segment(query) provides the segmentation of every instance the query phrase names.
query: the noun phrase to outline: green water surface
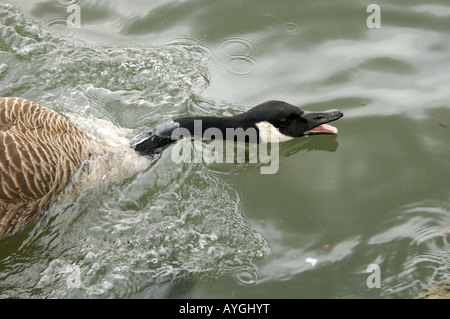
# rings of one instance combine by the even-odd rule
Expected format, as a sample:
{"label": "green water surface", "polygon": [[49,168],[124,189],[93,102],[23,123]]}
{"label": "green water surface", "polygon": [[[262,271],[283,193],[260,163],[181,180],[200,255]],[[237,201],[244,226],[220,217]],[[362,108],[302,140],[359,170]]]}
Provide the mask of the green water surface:
{"label": "green water surface", "polygon": [[[267,100],[280,99],[308,110],[342,109],[344,117],[333,124],[340,130],[337,136],[309,136],[280,144],[279,170],[274,174],[260,174],[263,164],[175,163],[171,157],[173,144],[157,158],[111,182],[107,179],[98,187],[83,186],[71,202],[53,203],[43,217],[20,233],[0,242],[0,298],[156,298],[160,297],[219,298],[414,298],[421,288],[448,277],[450,270],[450,247],[442,232],[450,223],[450,7],[447,0],[415,1],[379,1],[380,28],[367,27],[369,1],[230,0],[222,1],[196,0],[187,1],[17,0],[0,3],[0,96],[23,96],[62,113],[87,134],[107,144],[121,144],[139,132],[184,115],[234,115]],[[367,286],[370,264],[380,267],[380,288]],[[79,7],[79,25],[71,29],[66,22],[74,11],[66,11],[71,4]],[[134,162],[122,161],[118,165],[133,167]]]}

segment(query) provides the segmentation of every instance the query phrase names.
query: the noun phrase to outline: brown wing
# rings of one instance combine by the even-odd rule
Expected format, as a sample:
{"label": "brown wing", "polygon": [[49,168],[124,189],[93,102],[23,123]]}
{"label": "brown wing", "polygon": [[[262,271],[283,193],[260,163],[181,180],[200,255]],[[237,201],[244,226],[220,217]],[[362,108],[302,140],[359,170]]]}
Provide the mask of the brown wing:
{"label": "brown wing", "polygon": [[101,146],[76,129],[66,118],[53,111],[28,100],[20,98],[0,98],[0,239],[16,232],[45,205],[52,195],[61,190],[82,161],[89,157],[97,144],[101,151]]}

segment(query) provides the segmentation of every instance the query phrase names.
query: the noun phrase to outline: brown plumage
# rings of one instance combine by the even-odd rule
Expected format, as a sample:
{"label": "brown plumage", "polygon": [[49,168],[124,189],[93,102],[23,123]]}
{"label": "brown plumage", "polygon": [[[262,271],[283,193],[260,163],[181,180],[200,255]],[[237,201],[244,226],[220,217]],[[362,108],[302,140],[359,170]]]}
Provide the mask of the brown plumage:
{"label": "brown plumage", "polygon": [[15,233],[39,212],[42,211],[52,196],[62,190],[82,162],[94,154],[101,154],[107,152],[107,147],[93,140],[81,132],[64,117],[59,114],[36,103],[22,98],[0,98],[0,240]]}

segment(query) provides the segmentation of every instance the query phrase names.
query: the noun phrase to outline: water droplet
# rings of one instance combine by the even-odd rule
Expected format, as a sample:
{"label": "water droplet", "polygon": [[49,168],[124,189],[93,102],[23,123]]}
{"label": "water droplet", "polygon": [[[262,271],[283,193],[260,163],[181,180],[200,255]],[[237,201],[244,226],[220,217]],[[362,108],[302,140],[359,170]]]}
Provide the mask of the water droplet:
{"label": "water droplet", "polygon": [[4,63],[3,63],[1,64],[0,65],[0,76],[7,71],[8,67],[8,64]]}
{"label": "water droplet", "polygon": [[286,31],[287,32],[291,34],[297,34],[301,28],[295,23],[289,22],[291,23],[286,23],[284,27]]}
{"label": "water droplet", "polygon": [[259,277],[259,273],[255,270],[253,271],[245,270],[247,271],[243,271],[235,275],[236,278],[239,283],[246,285],[252,285],[256,284]]}
{"label": "water droplet", "polygon": [[264,14],[262,17],[262,22],[264,27],[268,27],[269,28],[274,27],[277,23],[277,18],[274,16],[270,14]]}
{"label": "water droplet", "polygon": [[446,226],[448,227],[444,227],[441,231],[442,236],[446,239],[449,238],[450,240],[450,226]]}

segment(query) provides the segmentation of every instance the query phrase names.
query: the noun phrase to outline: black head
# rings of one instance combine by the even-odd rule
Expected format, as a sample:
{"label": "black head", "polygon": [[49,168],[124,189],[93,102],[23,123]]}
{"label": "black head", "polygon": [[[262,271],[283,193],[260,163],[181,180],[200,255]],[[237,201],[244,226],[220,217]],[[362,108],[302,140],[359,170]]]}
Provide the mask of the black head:
{"label": "black head", "polygon": [[249,124],[251,123],[261,131],[262,128],[273,130],[274,127],[280,133],[281,141],[306,135],[319,134],[337,134],[337,129],[330,125],[324,124],[329,122],[334,121],[342,117],[343,113],[339,110],[331,110],[323,112],[307,112],[295,106],[282,101],[269,101],[256,106],[248,111],[237,116],[238,117]]}

